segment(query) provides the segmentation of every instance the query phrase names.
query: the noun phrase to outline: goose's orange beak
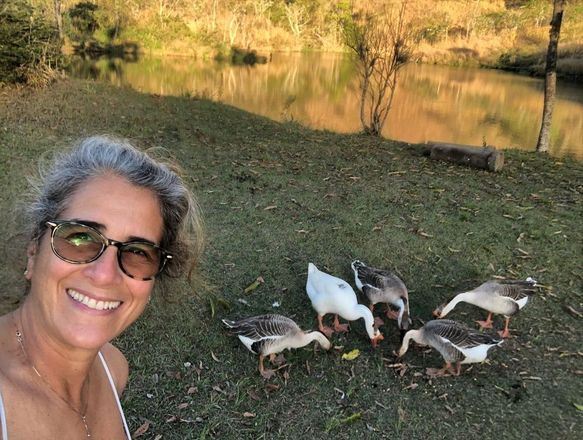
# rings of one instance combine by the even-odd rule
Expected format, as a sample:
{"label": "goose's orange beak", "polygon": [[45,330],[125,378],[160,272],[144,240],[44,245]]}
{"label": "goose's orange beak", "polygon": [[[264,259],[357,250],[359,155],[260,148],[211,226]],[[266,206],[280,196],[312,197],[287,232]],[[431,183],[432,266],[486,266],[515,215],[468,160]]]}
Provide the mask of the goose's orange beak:
{"label": "goose's orange beak", "polygon": [[384,340],[384,336],[379,332],[378,333],[375,337],[371,339],[371,343],[374,349],[375,348],[377,347],[379,342],[383,340]]}

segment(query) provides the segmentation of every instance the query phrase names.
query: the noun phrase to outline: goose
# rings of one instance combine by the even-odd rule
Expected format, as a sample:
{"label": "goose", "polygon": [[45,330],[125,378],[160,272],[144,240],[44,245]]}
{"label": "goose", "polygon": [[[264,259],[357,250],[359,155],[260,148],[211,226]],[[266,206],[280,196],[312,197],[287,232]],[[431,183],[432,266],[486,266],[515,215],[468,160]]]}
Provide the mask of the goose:
{"label": "goose", "polygon": [[[405,335],[398,353],[398,357],[402,357],[407,352],[410,341],[412,340],[419,344],[431,346],[441,354],[445,361],[445,366],[441,369],[428,369],[427,373],[432,377],[444,376],[448,371],[457,377],[461,371],[461,364],[465,364],[483,362],[486,358],[490,348],[501,344],[503,340],[481,332],[473,330],[452,320],[430,320],[421,329],[408,331]],[[456,362],[456,369],[451,365]]]}
{"label": "goose", "polygon": [[491,280],[484,283],[472,290],[457,294],[451,299],[434,310],[433,316],[437,318],[442,318],[452,311],[458,303],[463,302],[469,303],[484,309],[489,312],[485,321],[477,321],[481,328],[492,328],[492,314],[501,314],[505,316],[505,325],[504,330],[498,333],[504,338],[510,337],[509,326],[510,318],[518,313],[528,302],[530,295],[534,294],[538,283],[533,278],[529,277],[525,280]]}
{"label": "goose", "polygon": [[365,322],[365,328],[373,346],[376,347],[379,342],[384,339],[379,330],[374,328],[374,318],[368,307],[358,303],[356,294],[352,288],[346,281],[321,271],[312,263],[309,263],[306,290],[313,307],[317,313],[318,322],[320,331],[329,337],[333,334],[333,330],[323,325],[323,317],[327,314],[334,314],[334,330],[340,332],[348,331],[348,325],[339,323],[338,317],[339,315],[346,320],[351,321],[363,318]]}
{"label": "goose", "polygon": [[274,362],[275,354],[287,349],[303,347],[315,340],[325,351],[331,349],[331,343],[323,334],[317,331],[305,332],[291,319],[282,315],[274,314],[265,314],[234,321],[223,319],[224,325],[236,334],[245,347],[255,354],[259,354],[259,371],[262,377],[268,379],[275,374],[273,370],[264,368],[263,360],[265,356],[270,356],[270,360]]}
{"label": "goose", "polygon": [[[408,292],[406,287],[402,280],[394,273],[384,270],[370,267],[360,261],[356,260],[351,263],[355,278],[355,283],[358,289],[365,294],[369,301],[369,308],[373,313],[375,304],[382,303],[390,304],[398,308],[398,312],[392,312],[387,308],[386,316],[390,319],[397,319],[397,323],[402,335],[408,330],[411,323],[409,308]],[[375,322],[382,325],[382,320],[376,317]]]}

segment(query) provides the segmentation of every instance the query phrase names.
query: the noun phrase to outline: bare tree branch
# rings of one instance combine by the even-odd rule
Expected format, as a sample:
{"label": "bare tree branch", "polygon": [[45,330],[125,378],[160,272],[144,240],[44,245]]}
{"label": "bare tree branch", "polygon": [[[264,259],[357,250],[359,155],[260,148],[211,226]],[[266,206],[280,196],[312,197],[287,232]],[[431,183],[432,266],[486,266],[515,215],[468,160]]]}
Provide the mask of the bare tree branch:
{"label": "bare tree branch", "polygon": [[345,43],[351,49],[355,56],[359,70],[361,98],[360,107],[360,120],[365,133],[380,136],[391,108],[397,83],[398,73],[408,60],[412,52],[413,32],[406,18],[407,2],[403,1],[397,6],[389,4],[385,10],[367,10],[355,12],[349,19],[345,19],[342,25]]}

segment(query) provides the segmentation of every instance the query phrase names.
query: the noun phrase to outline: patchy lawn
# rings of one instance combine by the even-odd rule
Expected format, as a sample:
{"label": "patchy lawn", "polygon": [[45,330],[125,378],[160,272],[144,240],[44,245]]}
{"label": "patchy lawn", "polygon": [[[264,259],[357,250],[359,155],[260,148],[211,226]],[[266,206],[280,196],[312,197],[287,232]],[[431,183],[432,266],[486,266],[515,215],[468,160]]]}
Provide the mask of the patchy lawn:
{"label": "patchy lawn", "polygon": [[[24,248],[17,212],[13,210],[40,155],[90,134],[109,133],[132,138],[142,146],[164,146],[181,165],[204,210],[209,242],[201,272],[206,282],[195,295],[192,287],[180,282],[174,287],[182,300],[177,305],[153,302],[143,317],[115,343],[128,355],[132,377],[122,399],[132,431],[142,427],[143,439],[230,438],[354,438],[358,436],[413,439],[481,436],[485,438],[577,438],[581,433],[583,396],[582,333],[583,164],[519,151],[507,151],[505,168],[498,174],[428,160],[418,145],[310,130],[294,124],[281,124],[206,100],[148,95],[97,83],[68,80],[42,91],[0,89],[0,219],[4,227],[0,307],[4,312],[15,307],[23,288]],[[431,318],[433,308],[453,293],[476,286],[491,277],[536,278],[544,287],[511,324],[514,337],[492,351],[487,363],[466,367],[459,378],[427,379],[424,368],[441,366],[443,360],[436,352],[414,346],[400,362],[393,356],[400,339],[394,322],[381,329],[386,337],[376,350],[371,348],[361,321],[352,323],[349,334],[333,337],[334,348],[328,353],[312,346],[286,353],[287,365],[268,383],[257,374],[257,359],[224,330],[220,318],[234,319],[272,311],[294,318],[303,329],[316,329],[316,317],[305,291],[308,261],[354,285],[350,263],[354,259],[397,271],[408,286],[415,328]],[[449,316],[472,325],[486,313],[464,304]],[[342,354],[358,348],[361,356],[343,361]],[[243,292],[259,275],[266,281],[248,292]],[[502,317],[497,317],[494,326],[502,327]]]}

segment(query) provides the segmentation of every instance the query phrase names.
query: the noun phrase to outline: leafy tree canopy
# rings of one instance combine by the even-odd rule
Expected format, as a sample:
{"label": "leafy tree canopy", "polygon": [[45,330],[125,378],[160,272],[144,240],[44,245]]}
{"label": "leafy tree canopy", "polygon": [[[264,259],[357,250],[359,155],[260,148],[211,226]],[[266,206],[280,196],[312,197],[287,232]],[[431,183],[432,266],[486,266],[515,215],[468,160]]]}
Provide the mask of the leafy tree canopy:
{"label": "leafy tree canopy", "polygon": [[60,59],[60,41],[56,27],[52,23],[48,22],[45,16],[24,0],[4,0],[0,10],[0,83],[34,82],[39,76],[46,76],[47,71],[57,66]]}

